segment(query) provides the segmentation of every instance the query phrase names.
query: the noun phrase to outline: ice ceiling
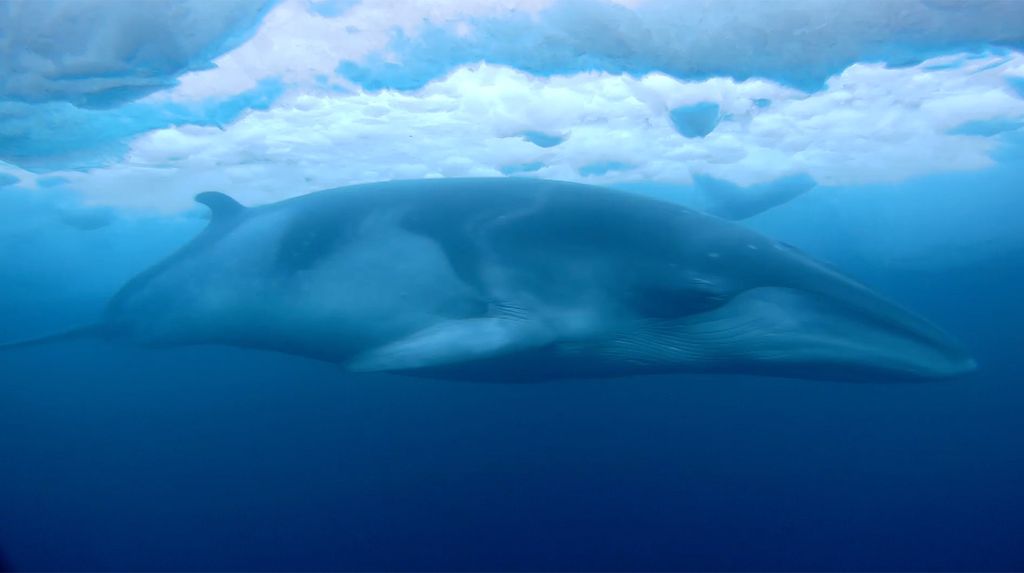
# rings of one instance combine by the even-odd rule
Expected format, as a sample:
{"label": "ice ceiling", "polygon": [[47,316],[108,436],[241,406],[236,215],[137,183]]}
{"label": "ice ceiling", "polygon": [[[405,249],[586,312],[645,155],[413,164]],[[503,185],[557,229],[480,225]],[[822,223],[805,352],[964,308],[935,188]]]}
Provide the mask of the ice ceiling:
{"label": "ice ceiling", "polygon": [[800,177],[831,187],[898,183],[938,174],[992,169],[1020,158],[1024,143],[1024,1],[883,0],[757,2],[753,0],[513,0],[219,1],[0,0],[0,186],[71,189],[87,204],[165,212],[187,210],[196,191],[219,188],[253,205],[343,184],[399,178],[522,175],[611,184],[646,181],[687,186],[706,178],[740,188]]}

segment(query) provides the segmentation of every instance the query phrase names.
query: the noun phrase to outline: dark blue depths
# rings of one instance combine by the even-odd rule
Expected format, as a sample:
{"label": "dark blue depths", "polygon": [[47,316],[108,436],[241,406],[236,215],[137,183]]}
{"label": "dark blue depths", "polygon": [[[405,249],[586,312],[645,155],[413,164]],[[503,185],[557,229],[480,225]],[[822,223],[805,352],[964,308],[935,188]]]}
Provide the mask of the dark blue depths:
{"label": "dark blue depths", "polygon": [[[843,263],[850,273],[932,319],[967,342],[983,368],[960,381],[912,384],[856,384],[731,377],[668,377],[512,385],[428,381],[380,375],[349,377],[332,365],[261,352],[221,348],[137,349],[84,340],[0,355],[0,564],[14,570],[231,570],[538,570],[809,570],[1018,570],[1024,568],[1024,384],[1019,371],[1020,349],[1024,347],[1023,255],[1012,255],[942,273],[902,272]],[[11,300],[6,301],[7,332],[23,326]],[[41,321],[61,324],[70,310],[57,304]]]}

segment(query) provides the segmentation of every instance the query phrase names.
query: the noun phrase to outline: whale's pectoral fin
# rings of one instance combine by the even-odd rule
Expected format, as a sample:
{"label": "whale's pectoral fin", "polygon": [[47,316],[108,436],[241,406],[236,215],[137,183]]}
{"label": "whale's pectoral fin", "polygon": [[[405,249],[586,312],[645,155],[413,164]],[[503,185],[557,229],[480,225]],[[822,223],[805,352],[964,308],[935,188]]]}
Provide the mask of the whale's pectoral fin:
{"label": "whale's pectoral fin", "polygon": [[693,178],[695,186],[705,197],[707,202],[703,209],[712,215],[731,220],[743,220],[788,202],[816,187],[816,181],[808,175],[803,173],[786,176],[768,182],[746,187],[741,187],[733,183],[715,178],[705,174],[694,173]]}
{"label": "whale's pectoral fin", "polygon": [[435,367],[490,358],[547,344],[551,339],[540,326],[526,321],[503,318],[486,317],[447,321],[420,331],[412,335],[369,351],[359,356],[347,365],[352,371],[393,371]]}

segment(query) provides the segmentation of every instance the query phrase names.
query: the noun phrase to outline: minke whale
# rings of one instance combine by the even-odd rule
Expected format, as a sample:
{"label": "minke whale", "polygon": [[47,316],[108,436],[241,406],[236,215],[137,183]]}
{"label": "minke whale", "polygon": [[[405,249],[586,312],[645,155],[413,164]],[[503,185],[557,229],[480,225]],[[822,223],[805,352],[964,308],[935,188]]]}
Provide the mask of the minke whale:
{"label": "minke whale", "polygon": [[195,198],[212,212],[207,228],[179,251],[127,282],[109,303],[100,324],[8,347],[81,336],[99,336],[149,345],[216,344],[270,350],[333,362],[348,370],[487,381],[524,381],[678,373],[733,373],[834,380],[888,381],[952,377],[972,371],[976,363],[958,342],[932,324],[790,246],[733,223],[674,204],[596,186],[534,179],[472,178],[397,181],[341,187],[249,209],[219,192],[203,192]]}

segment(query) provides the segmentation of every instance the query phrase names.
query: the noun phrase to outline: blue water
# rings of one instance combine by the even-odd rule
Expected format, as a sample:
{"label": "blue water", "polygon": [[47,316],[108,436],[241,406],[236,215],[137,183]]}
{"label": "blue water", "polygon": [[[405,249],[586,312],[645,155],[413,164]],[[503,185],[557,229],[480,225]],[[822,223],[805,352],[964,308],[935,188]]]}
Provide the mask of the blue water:
{"label": "blue water", "polygon": [[0,530],[7,566],[17,570],[335,570],[517,570],[594,569],[607,570],[1014,570],[1024,567],[1024,495],[1024,423],[1018,352],[1024,345],[1024,304],[1018,292],[1024,273],[1020,255],[943,273],[897,272],[863,266],[846,270],[896,299],[904,301],[967,341],[983,368],[966,380],[918,384],[854,384],[737,377],[686,376],[512,385],[428,381],[381,375],[350,376],[331,365],[269,353],[220,348],[135,349],[86,340],[5,353],[0,391],[0,459],[4,460],[0,492]]}
{"label": "blue water", "polygon": [[490,384],[347,373],[336,365],[268,352],[221,347],[146,348],[86,338],[0,351],[0,571],[406,571],[751,571],[1024,571],[1024,223],[1024,2],[744,0],[582,0],[390,3],[373,0],[0,0],[0,343],[93,323],[122,283],[187,242],[207,224],[194,194],[217,189],[252,207],[342,184],[429,177],[534,176],[609,186],[724,215],[817,257],[942,328],[967,346],[980,368],[962,379],[915,383],[857,383],[743,376],[684,375]]}

